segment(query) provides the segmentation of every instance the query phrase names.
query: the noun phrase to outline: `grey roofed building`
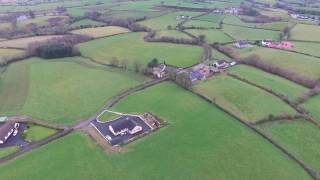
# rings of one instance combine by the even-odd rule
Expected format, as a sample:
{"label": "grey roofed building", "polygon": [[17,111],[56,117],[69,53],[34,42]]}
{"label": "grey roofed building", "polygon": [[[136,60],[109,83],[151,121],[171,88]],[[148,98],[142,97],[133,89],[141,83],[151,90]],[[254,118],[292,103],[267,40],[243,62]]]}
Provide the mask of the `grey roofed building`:
{"label": "grey roofed building", "polygon": [[6,122],[1,126],[0,127],[0,144],[4,144],[7,141],[14,131],[14,130],[18,129],[19,125],[19,123],[7,121],[8,122]]}

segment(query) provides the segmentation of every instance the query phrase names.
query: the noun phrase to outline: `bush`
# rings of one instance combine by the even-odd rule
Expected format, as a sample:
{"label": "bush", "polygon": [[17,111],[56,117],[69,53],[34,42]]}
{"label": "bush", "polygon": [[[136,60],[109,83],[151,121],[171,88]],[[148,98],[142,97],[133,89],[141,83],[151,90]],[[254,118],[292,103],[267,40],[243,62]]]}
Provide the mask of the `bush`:
{"label": "bush", "polygon": [[49,44],[37,48],[36,50],[36,54],[35,55],[42,58],[51,59],[56,58],[69,57],[73,56],[73,48],[74,47],[63,44]]}

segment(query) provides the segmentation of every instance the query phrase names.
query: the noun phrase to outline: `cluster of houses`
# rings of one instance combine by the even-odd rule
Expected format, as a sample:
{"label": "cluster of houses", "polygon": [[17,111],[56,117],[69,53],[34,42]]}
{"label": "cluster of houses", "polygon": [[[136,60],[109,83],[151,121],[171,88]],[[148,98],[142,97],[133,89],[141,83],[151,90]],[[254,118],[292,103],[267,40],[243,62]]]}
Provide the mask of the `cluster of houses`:
{"label": "cluster of houses", "polygon": [[285,49],[290,49],[294,48],[294,44],[291,42],[285,41],[279,42],[275,42],[272,40],[262,40],[261,42],[261,46],[270,48]]}
{"label": "cluster of houses", "polygon": [[213,13],[218,14],[225,14],[238,15],[240,11],[240,9],[236,7],[226,7],[228,8],[223,8],[215,9],[211,12]]}
{"label": "cluster of houses", "polygon": [[308,15],[296,14],[290,14],[290,15],[292,18],[304,21],[318,21],[319,19],[319,17],[315,16]]}
{"label": "cluster of houses", "polygon": [[213,75],[216,73],[217,73],[230,67],[236,65],[236,62],[234,61],[230,63],[224,60],[217,60],[219,61],[212,62],[208,62],[199,64],[193,67],[189,73],[189,75],[191,82],[194,82],[204,80]]}
{"label": "cluster of houses", "polygon": [[184,15],[178,15],[177,17],[176,15],[176,20],[187,20],[192,18],[192,16]]}
{"label": "cluster of houses", "polygon": [[16,122],[9,121],[5,120],[8,119],[5,117],[1,119],[3,122],[3,123],[0,127],[0,145],[3,144],[4,144],[8,141],[10,137],[15,136],[18,134],[19,130],[20,124]]}
{"label": "cluster of houses", "polygon": [[251,47],[251,44],[246,40],[240,40],[236,42],[232,45],[236,48],[241,49]]}

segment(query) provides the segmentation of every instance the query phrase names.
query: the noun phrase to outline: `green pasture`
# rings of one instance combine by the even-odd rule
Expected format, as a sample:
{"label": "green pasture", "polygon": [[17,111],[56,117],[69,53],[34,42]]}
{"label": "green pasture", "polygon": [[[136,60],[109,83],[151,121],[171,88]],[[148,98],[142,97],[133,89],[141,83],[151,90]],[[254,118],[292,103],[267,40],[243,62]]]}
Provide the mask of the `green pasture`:
{"label": "green pasture", "polygon": [[103,179],[107,177],[113,179],[129,179],[133,180],[154,179],[197,179],[208,180],[213,178],[220,179],[300,179],[310,179],[305,171],[263,138],[234,119],[213,106],[188,92],[170,83],[164,83],[128,97],[115,106],[114,110],[125,112],[143,112],[150,111],[168,121],[169,125],[153,134],[146,136],[126,146],[124,152],[118,153],[105,154],[89,137],[79,132],[76,132],[25,155],[0,167],[1,172],[0,179],[17,180],[27,177],[34,180],[41,179]]}
{"label": "green pasture", "polygon": [[168,43],[149,43],[144,41],[142,37],[146,34],[140,33],[128,33],[124,34],[115,36],[99,39],[81,44],[80,43],[79,48],[83,56],[89,57],[94,59],[97,61],[105,63],[110,63],[112,59],[116,58],[120,61],[128,60],[129,67],[133,67],[133,63],[138,63],[142,66],[144,66],[154,58],[157,58],[160,62],[164,61],[168,64],[177,66],[181,67],[185,67],[190,66],[198,62],[201,57],[203,49],[200,47],[188,45],[180,45]]}
{"label": "green pasture", "polygon": [[268,117],[271,113],[272,115],[289,114],[295,114],[295,111],[289,106],[275,96],[264,91],[258,88],[228,76],[221,75],[209,79],[194,86],[193,89],[196,92],[201,94],[205,96],[227,110],[233,114],[246,120],[252,122]]}

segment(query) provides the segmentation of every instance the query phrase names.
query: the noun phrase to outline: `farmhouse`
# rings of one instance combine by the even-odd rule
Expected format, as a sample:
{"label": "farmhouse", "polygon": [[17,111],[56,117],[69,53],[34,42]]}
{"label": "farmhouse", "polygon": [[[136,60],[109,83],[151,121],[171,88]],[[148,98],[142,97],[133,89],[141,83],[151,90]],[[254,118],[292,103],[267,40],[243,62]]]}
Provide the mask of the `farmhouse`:
{"label": "farmhouse", "polygon": [[25,15],[21,15],[17,17],[16,20],[19,21],[23,21],[28,19],[29,18]]}
{"label": "farmhouse", "polygon": [[235,44],[234,42],[234,47],[241,49],[244,48],[250,47],[250,43],[249,45],[248,41],[244,40],[241,40],[237,41]]}
{"label": "farmhouse", "polygon": [[213,65],[214,67],[220,69],[224,69],[229,67],[229,65],[226,61],[222,60],[220,60],[216,61]]}
{"label": "farmhouse", "polygon": [[191,19],[192,17],[193,16],[182,15],[178,15],[180,16],[176,16],[176,20],[182,20]]}
{"label": "farmhouse", "polygon": [[102,122],[97,119],[91,121],[91,125],[95,127],[95,128],[112,146],[119,145],[129,142],[136,139],[139,135],[144,134],[150,133],[153,129],[161,127],[159,126],[159,121],[155,122],[155,120],[149,117],[153,115],[144,115],[140,116],[136,115],[121,115],[121,116],[111,121],[106,122]]}
{"label": "farmhouse", "polygon": [[152,71],[153,75],[157,78],[161,78],[165,76],[167,73],[167,66],[165,64],[161,64],[155,67],[153,67]]}
{"label": "farmhouse", "polygon": [[0,127],[0,144],[4,144],[11,136],[12,135],[16,136],[15,135],[18,130],[20,124],[19,123],[7,121],[8,122],[6,122],[1,126]]}
{"label": "farmhouse", "polygon": [[127,133],[131,134],[135,134],[141,131],[142,131],[142,127],[140,126],[134,121],[129,117],[131,116],[125,116],[118,119],[118,120],[113,122],[109,125],[109,129],[113,134],[115,136],[124,135]]}

